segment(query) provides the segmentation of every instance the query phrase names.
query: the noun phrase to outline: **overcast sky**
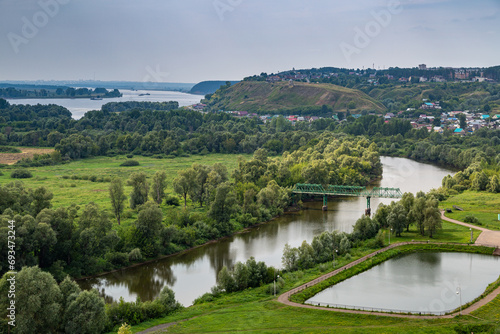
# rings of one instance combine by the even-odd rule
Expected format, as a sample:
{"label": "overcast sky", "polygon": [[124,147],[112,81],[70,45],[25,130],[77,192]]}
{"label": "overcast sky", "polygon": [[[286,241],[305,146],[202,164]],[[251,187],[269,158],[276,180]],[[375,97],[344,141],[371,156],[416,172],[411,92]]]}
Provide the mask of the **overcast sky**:
{"label": "overcast sky", "polygon": [[35,0],[0,0],[0,80],[60,80],[89,79],[116,80],[179,82],[197,82],[205,80],[237,80],[250,75],[276,72],[291,69],[331,66],[353,68],[372,67],[413,67],[425,62],[428,66],[481,67],[500,65],[500,0],[319,0]]}

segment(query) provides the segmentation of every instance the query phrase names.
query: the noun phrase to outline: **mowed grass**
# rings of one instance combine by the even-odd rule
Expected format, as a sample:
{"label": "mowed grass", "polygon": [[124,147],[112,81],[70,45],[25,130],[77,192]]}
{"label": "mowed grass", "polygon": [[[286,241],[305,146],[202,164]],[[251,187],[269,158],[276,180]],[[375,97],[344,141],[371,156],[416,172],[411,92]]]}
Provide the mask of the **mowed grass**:
{"label": "mowed grass", "polygon": [[[73,175],[80,178],[84,176],[111,177],[119,177],[123,179],[125,187],[125,193],[128,197],[133,188],[126,185],[126,181],[132,173],[141,171],[146,173],[150,182],[156,171],[164,171],[167,175],[167,194],[174,194],[172,182],[177,175],[178,171],[191,167],[193,163],[203,164],[211,166],[216,163],[223,163],[227,168],[230,175],[237,166],[239,156],[249,160],[250,155],[211,154],[203,156],[178,157],[173,159],[157,159],[149,157],[135,156],[131,159],[139,161],[140,165],[132,167],[119,167],[124,161],[129,160],[126,156],[106,157],[97,157],[75,161],[62,165],[42,167],[26,168],[33,173],[33,178],[21,180],[28,188],[46,187],[53,193],[54,197],[52,201],[53,208],[69,206],[74,203],[82,208],[90,202],[94,202],[111,213],[111,205],[109,197],[109,182],[93,182],[89,180],[71,179]],[[0,177],[0,183],[3,184],[19,180],[10,178],[10,173],[16,167],[0,169],[4,175]],[[124,226],[128,225],[133,219],[136,213],[131,210],[127,199],[126,204],[125,217],[130,216],[129,219],[123,219]],[[194,204],[188,201],[188,206],[194,209]],[[69,175],[69,179],[62,178]],[[184,204],[181,198],[180,203]]]}
{"label": "mowed grass", "polygon": [[[431,238],[427,235],[423,236],[417,231],[417,227],[414,225],[410,225],[410,230],[408,233],[405,229],[400,237],[396,237],[393,233],[391,236],[391,243],[399,242],[416,241],[444,242],[453,243],[470,243],[470,231],[468,227],[463,226],[445,221],[442,220],[442,228],[438,230],[433,234],[433,238]],[[480,233],[480,230],[473,229],[473,241],[474,243]],[[386,243],[388,236],[388,231],[385,231],[386,235]]]}
{"label": "mowed grass", "polygon": [[442,209],[451,208],[456,205],[464,209],[464,211],[461,211],[453,209],[453,213],[445,213],[446,217],[452,218],[461,221],[463,221],[466,216],[471,215],[476,217],[482,225],[480,226],[494,230],[500,230],[500,222],[498,219],[498,214],[500,214],[500,194],[484,192],[466,191],[461,194],[451,197],[447,200],[439,204]]}

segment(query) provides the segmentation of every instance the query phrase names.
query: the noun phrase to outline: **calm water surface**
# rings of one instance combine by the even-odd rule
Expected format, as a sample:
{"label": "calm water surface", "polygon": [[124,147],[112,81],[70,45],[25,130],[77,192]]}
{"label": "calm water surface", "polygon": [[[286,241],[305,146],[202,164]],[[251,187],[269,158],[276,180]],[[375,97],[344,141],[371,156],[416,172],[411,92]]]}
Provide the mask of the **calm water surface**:
{"label": "calm water surface", "polygon": [[500,276],[500,261],[499,257],[478,254],[460,253],[415,253],[391,259],[376,266],[365,272],[337,284],[321,292],[309,299],[305,303],[314,304],[346,305],[352,307],[377,308],[408,312],[437,313],[453,310],[460,307],[460,295],[455,292],[461,291],[462,304],[466,304],[481,295],[489,284],[495,281]]}
{"label": "calm water surface", "polygon": [[[117,300],[122,297],[127,301],[133,301],[139,296],[143,301],[152,299],[158,295],[164,285],[168,285],[174,290],[177,299],[186,306],[191,304],[194,299],[209,291],[216,283],[216,273],[225,265],[231,268],[237,261],[245,261],[252,256],[258,261],[263,261],[268,265],[281,267],[281,257],[284,246],[287,242],[294,247],[300,246],[303,240],[312,241],[313,237],[325,231],[340,231],[351,232],[353,223],[364,213],[366,206],[366,198],[345,198],[329,199],[327,212],[321,211],[322,202],[304,203],[309,208],[299,213],[290,213],[250,231],[194,250],[178,256],[174,256],[148,264],[80,282],[83,288],[98,288],[108,301]],[[372,186],[398,187],[404,192],[426,191],[440,186],[442,178],[452,172],[432,165],[424,164],[401,158],[381,157],[384,169],[383,178]],[[374,209],[382,202],[388,204],[390,200],[372,198],[371,205]]]}
{"label": "calm water surface", "polygon": [[[170,91],[153,91],[141,90],[137,91],[127,90],[119,90],[124,95],[119,98],[111,98],[100,100],[91,100],[90,98],[68,99],[8,99],[10,104],[27,104],[32,105],[41,104],[45,105],[54,104],[62,106],[68,109],[72,114],[74,119],[80,119],[87,111],[94,110],[100,110],[103,105],[109,102],[118,102],[137,101],[141,102],[145,101],[150,102],[160,102],[177,101],[181,107],[199,103],[204,96]],[[151,94],[149,95],[138,96],[141,94]]]}

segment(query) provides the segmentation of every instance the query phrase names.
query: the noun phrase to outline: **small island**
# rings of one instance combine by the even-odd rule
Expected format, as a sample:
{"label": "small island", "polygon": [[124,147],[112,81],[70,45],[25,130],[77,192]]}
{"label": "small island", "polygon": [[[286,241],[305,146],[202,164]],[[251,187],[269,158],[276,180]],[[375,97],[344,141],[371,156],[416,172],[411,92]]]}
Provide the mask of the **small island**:
{"label": "small island", "polygon": [[118,89],[110,90],[103,88],[97,88],[93,89],[89,88],[58,87],[54,86],[38,86],[24,87],[8,86],[10,87],[0,88],[0,98],[13,99],[43,99],[66,98],[89,98],[93,100],[100,100],[104,98],[112,98],[121,97],[122,93]]}

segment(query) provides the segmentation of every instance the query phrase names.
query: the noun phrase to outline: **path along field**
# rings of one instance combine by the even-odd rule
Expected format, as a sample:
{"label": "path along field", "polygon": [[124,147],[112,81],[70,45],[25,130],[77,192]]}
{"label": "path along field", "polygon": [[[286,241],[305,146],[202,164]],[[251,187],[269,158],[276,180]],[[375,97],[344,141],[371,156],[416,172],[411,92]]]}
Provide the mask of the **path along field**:
{"label": "path along field", "polygon": [[24,158],[32,158],[36,154],[40,155],[45,154],[49,154],[55,151],[54,149],[48,148],[34,148],[20,147],[16,147],[23,153],[0,153],[0,164],[12,165]]}

